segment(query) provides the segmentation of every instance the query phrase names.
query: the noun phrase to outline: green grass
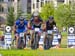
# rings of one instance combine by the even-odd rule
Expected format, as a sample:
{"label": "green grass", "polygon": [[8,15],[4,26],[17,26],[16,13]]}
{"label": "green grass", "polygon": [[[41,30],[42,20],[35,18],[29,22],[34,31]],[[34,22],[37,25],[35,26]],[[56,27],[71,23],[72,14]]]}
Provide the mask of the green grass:
{"label": "green grass", "polygon": [[66,32],[61,32],[61,35],[65,38],[67,38],[68,33]]}
{"label": "green grass", "polygon": [[3,31],[0,31],[0,36],[3,35]]}
{"label": "green grass", "polygon": [[0,50],[0,54],[2,54],[4,56],[75,56],[75,49],[65,49],[59,48],[61,49],[56,49],[44,50]]}
{"label": "green grass", "polygon": [[62,48],[66,48],[67,46],[67,37],[68,33],[67,32],[63,32],[61,33],[62,35],[61,46]]}

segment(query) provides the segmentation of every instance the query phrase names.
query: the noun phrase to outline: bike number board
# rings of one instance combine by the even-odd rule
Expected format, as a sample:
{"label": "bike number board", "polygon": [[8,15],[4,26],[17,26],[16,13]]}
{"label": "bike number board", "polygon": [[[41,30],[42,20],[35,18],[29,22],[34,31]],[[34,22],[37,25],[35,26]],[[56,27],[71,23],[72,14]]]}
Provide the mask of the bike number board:
{"label": "bike number board", "polygon": [[47,31],[48,34],[52,34],[52,31],[50,30]]}
{"label": "bike number board", "polygon": [[39,28],[35,28],[35,31],[40,31],[40,29]]}
{"label": "bike number board", "polygon": [[20,37],[24,37],[24,33],[20,33]]}

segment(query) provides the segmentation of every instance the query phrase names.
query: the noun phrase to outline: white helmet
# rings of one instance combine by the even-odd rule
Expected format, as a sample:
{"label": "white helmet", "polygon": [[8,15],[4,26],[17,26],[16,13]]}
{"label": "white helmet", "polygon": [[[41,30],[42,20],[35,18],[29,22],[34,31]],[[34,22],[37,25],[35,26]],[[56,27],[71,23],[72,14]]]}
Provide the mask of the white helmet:
{"label": "white helmet", "polygon": [[39,16],[39,12],[35,12],[34,11],[33,16]]}

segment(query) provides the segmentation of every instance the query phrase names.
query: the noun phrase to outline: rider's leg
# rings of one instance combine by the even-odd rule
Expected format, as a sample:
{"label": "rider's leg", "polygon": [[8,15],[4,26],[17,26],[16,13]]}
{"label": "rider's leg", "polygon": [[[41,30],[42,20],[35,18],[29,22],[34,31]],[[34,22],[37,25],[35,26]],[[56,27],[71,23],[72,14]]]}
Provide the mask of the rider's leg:
{"label": "rider's leg", "polygon": [[45,45],[46,42],[47,34],[45,32],[44,43]]}
{"label": "rider's leg", "polygon": [[32,30],[31,33],[31,48],[34,49],[34,30]]}
{"label": "rider's leg", "polygon": [[26,37],[27,33],[25,31],[24,34],[24,38],[25,40],[24,45],[24,49],[26,46]]}
{"label": "rider's leg", "polygon": [[42,31],[41,30],[37,33],[39,34],[38,39],[38,47],[39,49],[40,45],[39,43],[41,38]]}
{"label": "rider's leg", "polygon": [[45,33],[44,44],[44,49],[48,49],[49,45],[48,43],[49,43],[48,35],[49,34]]}
{"label": "rider's leg", "polygon": [[53,47],[52,46],[53,39],[53,35],[51,35],[51,37],[49,39],[49,48]]}
{"label": "rider's leg", "polygon": [[28,42],[29,47],[31,47],[31,40],[33,31],[31,30],[30,29],[27,33],[29,36],[30,34]]}
{"label": "rider's leg", "polygon": [[[41,49],[42,51],[43,47],[44,47],[44,38],[45,38],[46,34],[43,30],[40,37],[40,41],[39,41],[39,49]],[[41,39],[43,40],[41,41]],[[42,43],[41,42],[42,42]]]}
{"label": "rider's leg", "polygon": [[47,33],[45,31],[44,43],[44,49],[46,49],[47,43],[46,44],[47,40],[46,42],[47,38]]}
{"label": "rider's leg", "polygon": [[15,36],[16,38],[16,47],[18,47],[18,46],[19,34],[17,32]]}
{"label": "rider's leg", "polygon": [[31,36],[31,42],[33,42],[34,36],[34,31],[33,30],[30,32]]}

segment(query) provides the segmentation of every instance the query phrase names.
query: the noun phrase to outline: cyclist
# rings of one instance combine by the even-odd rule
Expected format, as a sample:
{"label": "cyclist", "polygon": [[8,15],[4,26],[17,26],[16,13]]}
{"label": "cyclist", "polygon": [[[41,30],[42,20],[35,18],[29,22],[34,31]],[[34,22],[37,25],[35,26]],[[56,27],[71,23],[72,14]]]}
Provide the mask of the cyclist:
{"label": "cyclist", "polygon": [[52,29],[56,26],[56,22],[54,21],[54,17],[52,16],[50,16],[48,21],[46,23],[46,29],[49,30],[54,30]]}
{"label": "cyclist", "polygon": [[[50,16],[48,21],[46,23],[46,31],[49,32],[47,31],[52,31],[56,25],[56,21],[55,23],[54,18],[53,16]],[[52,43],[53,37],[51,33],[51,38],[49,40],[47,37],[48,33],[47,32],[46,37],[44,41],[44,42],[46,46],[43,47],[49,49],[52,45]]]}
{"label": "cyclist", "polygon": [[[34,38],[34,32],[35,28],[37,28],[41,29],[41,25],[43,21],[42,20],[39,16],[39,13],[38,12],[34,12],[33,15],[33,16],[30,22],[31,22],[31,26],[32,30],[33,30],[31,34],[32,34],[32,38],[31,42],[32,44],[34,40],[33,36]],[[41,30],[38,32],[41,33]],[[40,34],[39,35],[40,37]],[[39,39],[40,39],[40,38],[39,37]],[[39,45],[39,44],[38,43],[38,45]]]}
{"label": "cyclist", "polygon": [[[24,19],[25,18],[21,16],[18,20],[15,21],[14,25],[14,29],[16,40],[16,47],[18,47],[19,34],[22,32],[24,32],[26,38],[26,34],[28,22]],[[26,43],[25,41],[25,45],[26,47]],[[26,39],[25,38],[25,40],[26,40]]]}

